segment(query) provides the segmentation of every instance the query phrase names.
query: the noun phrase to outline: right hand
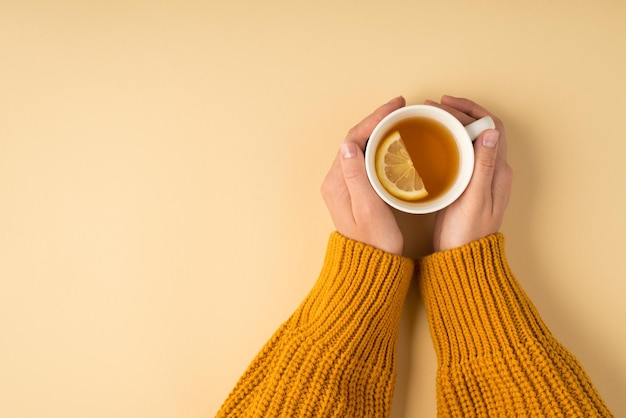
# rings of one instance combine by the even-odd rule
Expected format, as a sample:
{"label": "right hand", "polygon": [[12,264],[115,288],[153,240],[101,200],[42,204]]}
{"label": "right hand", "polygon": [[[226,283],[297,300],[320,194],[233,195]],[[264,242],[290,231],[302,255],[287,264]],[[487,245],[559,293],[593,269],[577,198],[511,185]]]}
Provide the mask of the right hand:
{"label": "right hand", "polygon": [[443,96],[440,103],[430,101],[426,102],[444,109],[453,114],[464,126],[487,115],[493,118],[497,129],[484,131],[474,142],[475,164],[473,175],[467,188],[458,200],[437,214],[435,224],[433,242],[435,251],[441,251],[459,247],[499,231],[508,201],[512,183],[513,173],[506,159],[507,146],[504,125],[496,116],[479,105],[467,99]]}

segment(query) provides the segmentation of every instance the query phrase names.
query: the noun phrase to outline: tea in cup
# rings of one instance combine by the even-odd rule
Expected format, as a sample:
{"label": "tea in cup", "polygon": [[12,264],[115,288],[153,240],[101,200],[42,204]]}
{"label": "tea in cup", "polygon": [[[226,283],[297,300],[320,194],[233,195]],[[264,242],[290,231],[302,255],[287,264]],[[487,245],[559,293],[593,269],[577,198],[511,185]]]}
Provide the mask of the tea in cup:
{"label": "tea in cup", "polygon": [[411,105],[396,110],[388,115],[375,127],[366,145],[365,156],[366,169],[369,180],[376,193],[389,205],[403,212],[418,214],[435,212],[448,206],[460,196],[468,185],[472,175],[474,166],[474,151],[472,142],[485,130],[496,128],[491,117],[484,117],[464,127],[450,112],[431,105]]}

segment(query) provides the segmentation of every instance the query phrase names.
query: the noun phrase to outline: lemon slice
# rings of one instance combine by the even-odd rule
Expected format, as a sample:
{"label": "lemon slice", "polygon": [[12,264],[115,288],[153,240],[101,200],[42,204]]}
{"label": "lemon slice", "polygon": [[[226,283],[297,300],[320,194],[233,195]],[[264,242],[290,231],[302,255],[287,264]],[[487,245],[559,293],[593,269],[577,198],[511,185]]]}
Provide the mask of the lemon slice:
{"label": "lemon slice", "polygon": [[425,187],[422,179],[415,168],[401,136],[398,131],[395,131],[383,139],[377,151],[375,165],[377,175],[383,186],[390,194],[400,199],[412,201],[426,197],[428,193]]}

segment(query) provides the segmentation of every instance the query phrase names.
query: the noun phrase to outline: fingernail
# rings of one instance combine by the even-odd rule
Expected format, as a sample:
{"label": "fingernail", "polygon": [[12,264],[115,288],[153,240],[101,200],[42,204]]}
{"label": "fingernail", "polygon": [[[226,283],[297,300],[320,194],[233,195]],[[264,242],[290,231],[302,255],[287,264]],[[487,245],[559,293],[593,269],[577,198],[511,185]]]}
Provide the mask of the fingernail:
{"label": "fingernail", "polygon": [[356,144],[353,143],[353,142],[345,141],[341,143],[340,150],[343,157],[347,159],[355,157],[357,154]]}
{"label": "fingernail", "polygon": [[499,137],[499,132],[496,130],[491,129],[491,130],[486,131],[483,135],[482,142],[485,147],[491,148],[495,148],[497,144]]}

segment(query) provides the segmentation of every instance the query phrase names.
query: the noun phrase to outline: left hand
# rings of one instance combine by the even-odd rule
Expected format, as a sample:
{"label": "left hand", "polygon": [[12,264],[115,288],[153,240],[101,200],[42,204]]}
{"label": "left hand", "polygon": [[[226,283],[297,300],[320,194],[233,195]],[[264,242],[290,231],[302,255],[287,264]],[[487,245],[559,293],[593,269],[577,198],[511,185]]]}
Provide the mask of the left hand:
{"label": "left hand", "polygon": [[321,194],[327,206],[337,231],[348,238],[370,245],[390,253],[401,255],[403,248],[403,237],[396,220],[390,208],[375,192],[371,186],[366,174],[363,150],[368,139],[375,126],[387,115],[393,111],[405,105],[405,98],[397,97],[379,108],[349,131],[321,187]]}

